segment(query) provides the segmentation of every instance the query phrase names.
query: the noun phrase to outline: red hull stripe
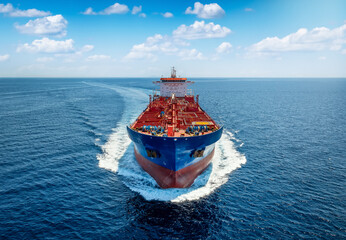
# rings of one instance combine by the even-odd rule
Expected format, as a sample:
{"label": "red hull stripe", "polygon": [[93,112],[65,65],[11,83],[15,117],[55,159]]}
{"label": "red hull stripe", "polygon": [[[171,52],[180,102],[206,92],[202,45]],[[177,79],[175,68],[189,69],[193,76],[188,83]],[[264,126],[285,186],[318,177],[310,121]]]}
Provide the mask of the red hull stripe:
{"label": "red hull stripe", "polygon": [[135,148],[134,150],[136,158],[140,166],[153,177],[161,188],[183,188],[190,187],[193,183],[196,178],[207,168],[214,154],[214,148],[210,154],[200,161],[194,164],[182,169],[175,171],[165,168],[159,165],[152,162],[141,155]]}

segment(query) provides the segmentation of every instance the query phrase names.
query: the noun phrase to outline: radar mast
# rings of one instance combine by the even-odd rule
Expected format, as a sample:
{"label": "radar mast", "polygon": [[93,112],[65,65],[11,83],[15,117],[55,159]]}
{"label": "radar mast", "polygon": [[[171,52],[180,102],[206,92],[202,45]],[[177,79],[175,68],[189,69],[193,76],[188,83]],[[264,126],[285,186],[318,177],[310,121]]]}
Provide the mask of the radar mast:
{"label": "radar mast", "polygon": [[176,78],[176,71],[173,65],[171,72],[171,78]]}

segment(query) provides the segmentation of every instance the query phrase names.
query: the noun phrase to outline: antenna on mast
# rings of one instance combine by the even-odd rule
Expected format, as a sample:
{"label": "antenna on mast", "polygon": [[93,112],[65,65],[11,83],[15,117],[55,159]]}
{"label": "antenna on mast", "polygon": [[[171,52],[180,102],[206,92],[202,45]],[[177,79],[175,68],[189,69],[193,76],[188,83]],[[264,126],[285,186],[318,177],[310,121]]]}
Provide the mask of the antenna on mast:
{"label": "antenna on mast", "polygon": [[171,78],[176,78],[176,71],[173,65],[171,72]]}

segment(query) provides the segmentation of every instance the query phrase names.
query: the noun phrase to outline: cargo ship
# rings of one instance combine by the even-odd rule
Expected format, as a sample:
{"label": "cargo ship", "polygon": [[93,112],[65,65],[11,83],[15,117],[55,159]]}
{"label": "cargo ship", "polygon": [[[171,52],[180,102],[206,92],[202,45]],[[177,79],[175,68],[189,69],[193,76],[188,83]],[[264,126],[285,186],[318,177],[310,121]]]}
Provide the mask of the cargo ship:
{"label": "cargo ship", "polygon": [[162,188],[186,188],[191,186],[195,180],[209,165],[213,157],[215,149],[215,143],[221,138],[223,127],[217,124],[199,105],[199,95],[194,96],[191,89],[187,89],[188,85],[195,83],[184,78],[176,77],[176,71],[173,66],[171,76],[167,78],[163,78],[153,83],[159,86],[159,90],[154,90],[153,95],[149,95],[149,103],[147,107],[131,125],[127,126],[128,135],[134,144],[134,152],[137,161],[142,168],[155,179],[158,185]]}

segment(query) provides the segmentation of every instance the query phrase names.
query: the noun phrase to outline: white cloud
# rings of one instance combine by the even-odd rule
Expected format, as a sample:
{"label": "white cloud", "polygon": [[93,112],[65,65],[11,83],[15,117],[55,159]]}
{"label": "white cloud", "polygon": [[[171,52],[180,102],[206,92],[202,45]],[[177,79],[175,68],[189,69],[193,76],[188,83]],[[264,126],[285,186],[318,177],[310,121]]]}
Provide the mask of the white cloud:
{"label": "white cloud", "polygon": [[35,53],[39,52],[44,53],[65,53],[74,52],[74,42],[72,39],[68,39],[64,41],[60,41],[52,40],[48,38],[44,38],[35,40],[31,43],[32,44],[26,43],[17,47],[17,52],[28,52]]}
{"label": "white cloud", "polygon": [[0,4],[0,13],[8,13],[13,11],[14,10],[12,4],[9,3],[5,5],[4,4]]}
{"label": "white cloud", "polygon": [[96,15],[96,14],[91,7],[87,8],[82,14],[87,15]]}
{"label": "white cloud", "polygon": [[224,16],[225,12],[217,3],[206,4],[204,5],[199,2],[195,2],[194,5],[194,9],[193,9],[190,7],[187,8],[185,12],[185,14],[195,14],[200,18],[206,19],[217,18]]}
{"label": "white cloud", "polygon": [[157,52],[160,51],[161,46],[164,41],[165,36],[164,38],[161,34],[157,34],[152,37],[148,37],[144,43],[140,44],[134,45],[131,50],[124,58],[124,60],[141,59],[146,59],[155,60],[156,58],[153,52]]}
{"label": "white cloud", "polygon": [[107,60],[111,59],[111,57],[107,55],[91,55],[93,56],[88,56],[86,60],[87,61],[98,61]]}
{"label": "white cloud", "polygon": [[[158,59],[158,55],[171,55],[180,57],[183,60],[190,60],[195,59],[199,60],[206,59],[201,52],[195,49],[187,49],[186,47],[191,44],[184,39],[188,39],[219,38],[224,37],[232,31],[225,27],[221,27],[220,25],[216,25],[212,22],[207,24],[203,21],[195,21],[192,25],[188,26],[184,25],[179,26],[176,30],[173,31],[172,36],[157,34],[151,37],[148,37],[144,43],[134,45],[130,51],[122,60],[144,59],[148,59],[154,61]],[[227,52],[232,47],[230,43],[225,42],[218,47],[219,51],[223,52]]]}
{"label": "white cloud", "polygon": [[140,13],[139,16],[145,18],[146,18],[146,14],[144,13]]}
{"label": "white cloud", "polygon": [[173,14],[169,12],[164,13],[162,14],[165,18],[169,18],[173,17]]}
{"label": "white cloud", "polygon": [[157,54],[172,55],[179,56],[180,47],[188,46],[188,43],[184,42],[179,39],[175,39],[171,37],[167,36],[162,36],[161,34],[157,34],[151,37],[148,37],[144,43],[134,45],[131,50],[124,58],[124,60],[143,59],[148,59],[153,61],[157,60]]}
{"label": "white cloud", "polygon": [[70,63],[80,61],[84,54],[93,50],[94,48],[94,46],[92,45],[85,45],[80,49],[74,50],[64,53],[55,53],[54,56],[57,57],[63,58],[63,61],[66,63]]}
{"label": "white cloud", "polygon": [[[126,14],[129,10],[128,6],[124,4],[115,3],[107,8],[99,12],[94,12],[93,8],[92,7],[88,7],[82,14],[87,15],[102,15],[121,14]],[[140,12],[142,7],[140,5],[139,7],[135,6],[132,11],[132,14],[136,14],[136,13]]]}
{"label": "white cloud", "polygon": [[39,57],[41,58],[37,58],[36,61],[37,62],[43,63],[50,62],[54,60],[54,58],[50,57]]}
{"label": "white cloud", "polygon": [[52,14],[48,11],[49,12],[41,11],[36,9],[20,10],[17,9],[17,10],[10,12],[10,16],[15,17],[41,17],[50,15]]}
{"label": "white cloud", "polygon": [[346,49],[343,49],[341,52],[343,55],[346,54]]}
{"label": "white cloud", "polygon": [[173,36],[178,38],[189,39],[193,39],[214,38],[220,38],[224,37],[230,33],[231,33],[231,30],[226,27],[222,27],[218,24],[215,25],[212,21],[206,25],[204,21],[195,21],[194,23],[189,26],[184,25],[184,24],[180,25],[177,29],[173,31]]}
{"label": "white cloud", "polygon": [[318,60],[322,61],[326,60],[326,57],[325,56],[321,56],[317,58],[319,59]]}
{"label": "white cloud", "polygon": [[325,27],[321,27],[315,28],[310,31],[304,28],[299,29],[297,32],[288,35],[282,38],[274,37],[269,37],[249,47],[250,52],[263,53],[274,53],[278,52],[299,51],[312,51],[331,50],[336,51],[340,50],[346,42],[346,24],[341,26],[333,29],[329,29]]}
{"label": "white cloud", "polygon": [[0,55],[0,62],[8,60],[10,57],[10,55],[8,54],[4,55]]}
{"label": "white cloud", "polygon": [[128,61],[126,60],[143,59],[148,59],[154,61],[158,60],[157,59],[157,58],[154,54],[150,52],[140,51],[136,51],[132,49],[124,58],[123,60]]}
{"label": "white cloud", "polygon": [[28,34],[43,36],[54,36],[59,37],[66,36],[67,30],[66,32],[67,23],[68,23],[66,19],[61,15],[54,15],[56,16],[51,16],[40,18],[38,18],[34,20],[30,20],[24,25],[17,25],[15,26],[21,33]]}
{"label": "white cloud", "polygon": [[216,49],[216,51],[218,54],[229,53],[232,47],[232,45],[228,42],[224,42],[220,44]]}
{"label": "white cloud", "polygon": [[215,54],[213,54],[212,58],[211,56],[211,60],[215,61],[220,59],[223,55],[229,54],[231,51],[232,47],[231,43],[227,42],[222,42],[215,50]]}
{"label": "white cloud", "polygon": [[124,4],[123,4],[116,3],[112,5],[102,11],[101,14],[107,15],[114,14],[124,14],[128,12],[129,10],[128,6]]}
{"label": "white cloud", "polygon": [[[225,27],[221,27],[220,25],[216,25],[212,22],[207,24],[203,21],[194,21],[196,22],[189,26],[183,25],[179,26],[176,30],[173,31],[172,36],[157,34],[153,36],[147,38],[145,42],[138,44],[134,45],[130,51],[122,60],[144,59],[148,59],[153,61],[157,60],[159,55],[164,55],[175,56],[179,57],[183,60],[199,60],[206,59],[201,52],[196,49],[191,49],[185,48],[191,44],[184,39],[220,38],[224,37],[232,31]],[[228,52],[231,47],[230,43],[226,42],[222,44],[218,48],[220,52]]]}
{"label": "white cloud", "polygon": [[52,14],[48,11],[44,11],[38,10],[33,8],[33,9],[22,10],[13,8],[12,4],[9,3],[5,5],[4,4],[0,4],[0,13],[7,13],[12,17],[41,17],[50,15]]}
{"label": "white cloud", "polygon": [[91,51],[95,48],[94,47],[93,45],[84,45],[81,50],[76,53],[83,53]]}
{"label": "white cloud", "polygon": [[255,10],[251,8],[250,8],[245,8],[244,11],[249,12],[251,12]]}
{"label": "white cloud", "polygon": [[69,63],[75,62],[80,59],[83,55],[83,54],[91,51],[95,48],[94,47],[93,45],[85,45],[80,49],[79,49],[64,53],[57,53],[53,55],[56,57],[60,57],[64,58],[64,62]]}
{"label": "white cloud", "polygon": [[132,14],[136,14],[142,11],[142,6],[134,6],[132,10]]}
{"label": "white cloud", "polygon": [[206,59],[201,52],[200,52],[195,49],[182,49],[178,54],[179,58],[180,56],[182,60],[202,60]]}

